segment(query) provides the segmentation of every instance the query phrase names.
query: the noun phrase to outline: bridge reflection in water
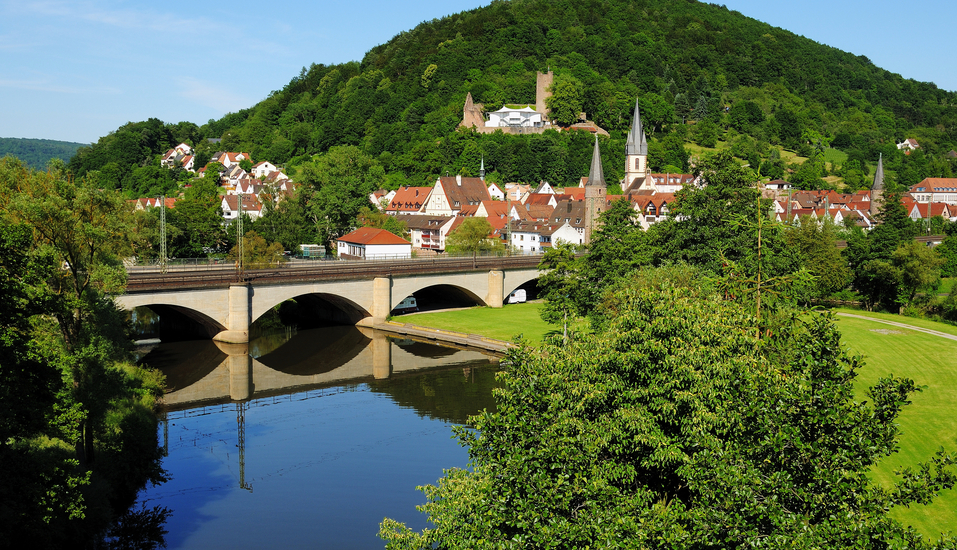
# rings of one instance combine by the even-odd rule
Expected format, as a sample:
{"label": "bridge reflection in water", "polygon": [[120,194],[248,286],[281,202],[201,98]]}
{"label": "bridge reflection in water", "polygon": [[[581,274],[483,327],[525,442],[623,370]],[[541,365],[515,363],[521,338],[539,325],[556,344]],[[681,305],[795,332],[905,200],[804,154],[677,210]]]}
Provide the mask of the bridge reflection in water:
{"label": "bridge reflection in water", "polygon": [[161,504],[174,512],[167,525],[169,548],[254,547],[312,548],[318,547],[382,548],[382,542],[374,535],[383,516],[394,517],[420,530],[426,522],[413,508],[423,500],[415,486],[436,481],[443,468],[466,465],[466,452],[452,440],[448,425],[465,423],[468,416],[495,406],[491,394],[498,359],[476,351],[445,348],[432,344],[392,338],[381,332],[350,326],[308,330],[258,339],[247,345],[230,345],[208,341],[179,342],[160,345],[143,359],[167,374],[166,416],[160,435],[169,456],[163,462],[172,479],[163,485],[146,489],[139,500],[148,507]]}
{"label": "bridge reflection in water", "polygon": [[386,379],[393,375],[419,370],[470,364],[480,361],[497,363],[497,357],[478,351],[459,350],[408,340],[397,340],[380,331],[354,326],[337,326],[301,331],[293,335],[279,335],[261,338],[248,344],[232,344],[210,341],[193,341],[164,344],[148,354],[143,361],[150,366],[161,369],[166,375],[168,389],[164,399],[166,410],[174,411],[293,393],[335,384]]}

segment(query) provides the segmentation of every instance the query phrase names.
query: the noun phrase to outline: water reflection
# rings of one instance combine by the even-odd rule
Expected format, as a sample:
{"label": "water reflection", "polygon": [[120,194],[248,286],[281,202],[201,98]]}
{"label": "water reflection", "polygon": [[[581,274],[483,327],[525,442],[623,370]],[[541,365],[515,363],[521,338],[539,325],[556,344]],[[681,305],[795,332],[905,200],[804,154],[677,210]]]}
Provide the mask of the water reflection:
{"label": "water reflection", "polygon": [[255,341],[247,346],[226,346],[204,341],[161,345],[143,360],[166,371],[170,390],[166,397],[168,412],[162,435],[169,455],[163,463],[174,479],[142,494],[142,505],[167,507],[174,511],[167,525],[169,548],[252,547],[314,548],[382,548],[375,532],[382,517],[392,517],[421,530],[426,520],[413,509],[425,499],[414,486],[435,482],[445,468],[466,466],[467,454],[451,437],[450,425],[464,423],[468,415],[494,406],[491,395],[497,360],[477,352],[449,349],[352,327],[338,327],[285,334]]}

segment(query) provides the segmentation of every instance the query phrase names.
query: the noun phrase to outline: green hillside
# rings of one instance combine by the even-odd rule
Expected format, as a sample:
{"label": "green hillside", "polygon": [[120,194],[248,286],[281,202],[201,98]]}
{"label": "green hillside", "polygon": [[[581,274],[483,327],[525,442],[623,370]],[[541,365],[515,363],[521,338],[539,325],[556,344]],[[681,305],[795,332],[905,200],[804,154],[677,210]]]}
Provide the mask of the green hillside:
{"label": "green hillside", "polygon": [[[534,103],[536,72],[552,69],[567,92],[563,100],[612,134],[602,146],[609,183],[623,176],[624,137],[637,96],[650,138],[649,166],[654,170],[688,169],[685,142],[709,148],[721,142],[768,177],[786,176],[808,187],[827,185],[823,178],[834,174],[854,187],[866,185],[876,157],[883,152],[886,170],[903,185],[931,176],[950,176],[954,167],[944,154],[957,147],[957,94],[887,72],[863,57],[843,52],[712,4],[663,0],[497,0],[485,7],[424,23],[370,50],[361,61],[335,65],[312,65],[259,104],[199,127],[187,124],[121,128],[92,147],[82,149],[70,166],[79,173],[117,163],[109,172],[128,188],[134,165],[144,165],[179,139],[223,138],[217,149],[252,152],[253,159],[296,166],[336,145],[356,145],[383,165],[392,186],[404,183],[424,184],[444,173],[475,174],[482,157],[494,180],[565,183],[573,182],[585,172],[591,136],[576,132],[513,136],[456,131],[467,92],[490,111],[504,104]],[[894,145],[908,136],[919,140],[923,149],[906,158]],[[785,149],[811,161],[801,170],[789,163]],[[213,147],[203,144],[201,155]]]}
{"label": "green hillside", "polygon": [[13,138],[0,138],[0,157],[10,155],[18,158],[35,169],[43,169],[52,158],[58,158],[67,163],[74,155],[78,149],[87,144],[41,139]]}

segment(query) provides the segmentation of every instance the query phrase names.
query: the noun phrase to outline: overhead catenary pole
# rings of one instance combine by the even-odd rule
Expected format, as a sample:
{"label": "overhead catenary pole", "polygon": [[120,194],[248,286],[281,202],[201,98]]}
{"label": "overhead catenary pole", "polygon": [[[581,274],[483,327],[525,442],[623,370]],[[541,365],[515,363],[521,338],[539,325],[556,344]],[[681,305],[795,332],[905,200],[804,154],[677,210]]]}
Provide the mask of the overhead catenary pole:
{"label": "overhead catenary pole", "polygon": [[242,195],[241,191],[237,194],[238,200],[238,212],[236,229],[237,239],[237,250],[238,254],[237,269],[237,275],[240,282],[243,280],[244,268],[244,246],[243,231],[242,208],[243,195]]}
{"label": "overhead catenary pole", "polygon": [[166,227],[166,214],[165,210],[166,197],[164,195],[160,197],[160,251],[160,265],[161,273],[166,274],[168,265],[167,256]]}

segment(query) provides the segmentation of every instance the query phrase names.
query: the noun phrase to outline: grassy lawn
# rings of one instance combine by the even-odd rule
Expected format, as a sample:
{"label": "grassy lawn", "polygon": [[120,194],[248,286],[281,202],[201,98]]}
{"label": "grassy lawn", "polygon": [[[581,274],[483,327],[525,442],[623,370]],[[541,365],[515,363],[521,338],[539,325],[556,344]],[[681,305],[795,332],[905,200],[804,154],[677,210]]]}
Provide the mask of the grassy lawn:
{"label": "grassy lawn", "polygon": [[554,326],[549,325],[540,319],[539,312],[541,301],[521,304],[506,304],[503,308],[497,309],[481,307],[439,312],[430,312],[396,316],[393,321],[465,333],[478,334],[492,338],[509,341],[513,340],[515,336],[521,335],[526,339],[534,343],[541,342],[545,334],[555,330]]}
{"label": "grassy lawn", "polygon": [[943,295],[949,295],[957,282],[957,278],[952,277],[950,278],[943,278],[939,289],[938,290],[938,294]]}
{"label": "grassy lawn", "polygon": [[[949,334],[957,335],[957,326],[923,319],[903,316],[894,314],[871,312],[858,310],[847,308],[834,308],[834,312],[842,312],[870,317],[878,319],[893,321],[929,329],[935,330]],[[886,328],[895,328],[890,326],[886,326]]]}
{"label": "grassy lawn", "polygon": [[824,158],[825,162],[834,164],[835,163],[843,165],[847,161],[848,155],[842,151],[832,148],[826,148],[824,152]]}
{"label": "grassy lawn", "polygon": [[[957,342],[934,336],[861,319],[839,317],[838,323],[848,350],[864,355],[866,365],[859,373],[857,391],[860,396],[880,378],[891,374],[912,378],[923,391],[912,396],[912,403],[905,407],[898,421],[902,433],[899,452],[887,458],[873,470],[875,479],[882,483],[889,483],[895,469],[929,459],[941,445],[949,452],[957,452]],[[897,519],[908,525],[912,525],[927,537],[935,539],[943,532],[957,531],[957,490],[944,491],[932,505],[896,509],[892,513]],[[892,315],[865,313],[869,316],[885,318],[949,333],[957,333],[957,327]]]}

